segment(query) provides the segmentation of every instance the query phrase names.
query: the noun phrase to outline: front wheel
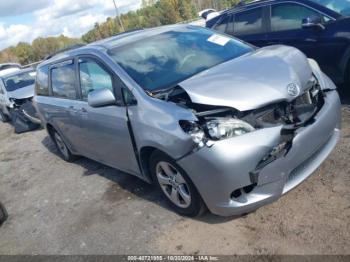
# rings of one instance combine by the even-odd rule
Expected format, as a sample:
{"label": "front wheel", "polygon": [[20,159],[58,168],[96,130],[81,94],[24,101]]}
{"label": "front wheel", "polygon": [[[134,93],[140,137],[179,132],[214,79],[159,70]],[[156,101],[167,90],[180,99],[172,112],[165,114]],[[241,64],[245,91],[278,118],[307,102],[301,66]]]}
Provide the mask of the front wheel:
{"label": "front wheel", "polygon": [[205,210],[205,206],[202,199],[194,185],[188,176],[182,168],[176,164],[176,162],[168,156],[160,152],[157,151],[152,154],[150,161],[150,167],[153,179],[159,189],[163,194],[168,204],[179,214],[192,217],[201,215]]}

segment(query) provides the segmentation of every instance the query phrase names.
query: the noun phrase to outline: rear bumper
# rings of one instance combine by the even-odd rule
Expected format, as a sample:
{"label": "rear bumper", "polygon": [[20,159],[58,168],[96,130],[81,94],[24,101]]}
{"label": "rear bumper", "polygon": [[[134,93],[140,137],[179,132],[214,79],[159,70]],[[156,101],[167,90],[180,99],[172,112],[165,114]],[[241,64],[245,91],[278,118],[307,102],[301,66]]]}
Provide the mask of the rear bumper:
{"label": "rear bumper", "polygon": [[242,194],[238,197],[231,197],[233,191],[253,184],[250,174],[264,157],[279,143],[282,126],[278,127],[262,129],[243,136],[217,142],[211,147],[204,148],[178,161],[179,165],[186,171],[193,181],[207,206],[212,213],[225,216],[238,215],[249,212],[274,201],[298,185],[307,178],[316,170],[332,151],[340,137],[341,105],[337,91],[329,91],[325,98],[325,104],[315,117],[315,121],[308,126],[299,128],[296,132],[291,149],[288,154],[272,162],[260,170],[256,184],[252,192]]}

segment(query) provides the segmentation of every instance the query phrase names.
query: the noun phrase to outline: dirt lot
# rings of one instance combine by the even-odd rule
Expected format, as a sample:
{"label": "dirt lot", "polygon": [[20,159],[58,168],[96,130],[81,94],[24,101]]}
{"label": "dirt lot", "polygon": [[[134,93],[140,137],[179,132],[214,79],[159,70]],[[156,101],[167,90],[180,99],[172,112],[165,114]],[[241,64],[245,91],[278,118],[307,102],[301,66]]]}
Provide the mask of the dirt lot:
{"label": "dirt lot", "polygon": [[309,180],[276,202],[242,218],[222,218],[208,214],[199,219],[190,219],[178,216],[168,209],[155,190],[149,185],[136,178],[87,159],[81,159],[74,163],[66,163],[59,158],[52,143],[43,130],[16,136],[9,124],[0,124],[0,199],[6,206],[10,215],[9,219],[0,229],[0,254],[148,254],[152,253],[191,254],[350,254],[350,107],[347,100],[343,107],[343,129],[341,141],[328,159]]}

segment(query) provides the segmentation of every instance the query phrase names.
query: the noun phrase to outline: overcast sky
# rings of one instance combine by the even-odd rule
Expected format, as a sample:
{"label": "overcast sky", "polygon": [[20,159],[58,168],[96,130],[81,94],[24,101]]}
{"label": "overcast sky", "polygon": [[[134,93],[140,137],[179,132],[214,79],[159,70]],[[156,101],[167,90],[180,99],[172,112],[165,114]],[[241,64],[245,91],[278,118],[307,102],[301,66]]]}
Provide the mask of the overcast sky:
{"label": "overcast sky", "polygon": [[[49,36],[56,36],[62,34],[71,37],[79,37],[93,26],[95,22],[103,22],[109,16],[114,16],[115,12],[113,0],[0,0],[0,50],[9,46],[14,45],[21,41],[30,42],[40,36],[46,37]],[[121,12],[126,12],[130,10],[134,10],[140,7],[141,0],[116,0],[118,6]]]}

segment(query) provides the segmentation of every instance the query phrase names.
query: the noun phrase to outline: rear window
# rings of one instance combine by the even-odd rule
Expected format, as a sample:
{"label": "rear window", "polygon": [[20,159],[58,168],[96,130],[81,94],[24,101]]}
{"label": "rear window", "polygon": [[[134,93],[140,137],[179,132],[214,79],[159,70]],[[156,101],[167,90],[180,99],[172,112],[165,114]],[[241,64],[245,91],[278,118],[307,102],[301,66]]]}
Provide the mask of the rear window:
{"label": "rear window", "polygon": [[75,71],[73,61],[67,61],[52,69],[51,72],[51,84],[52,88],[53,96],[60,98],[71,99],[75,99],[77,98],[76,94],[75,81]]}
{"label": "rear window", "polygon": [[49,91],[48,82],[49,84],[48,77],[48,66],[43,66],[37,70],[36,83],[36,94],[40,96],[47,96],[49,95]]}
{"label": "rear window", "polygon": [[251,10],[240,13],[237,13],[235,16],[234,29],[234,33],[237,35],[253,34],[262,32],[262,13],[263,9],[261,8],[256,8]]}

